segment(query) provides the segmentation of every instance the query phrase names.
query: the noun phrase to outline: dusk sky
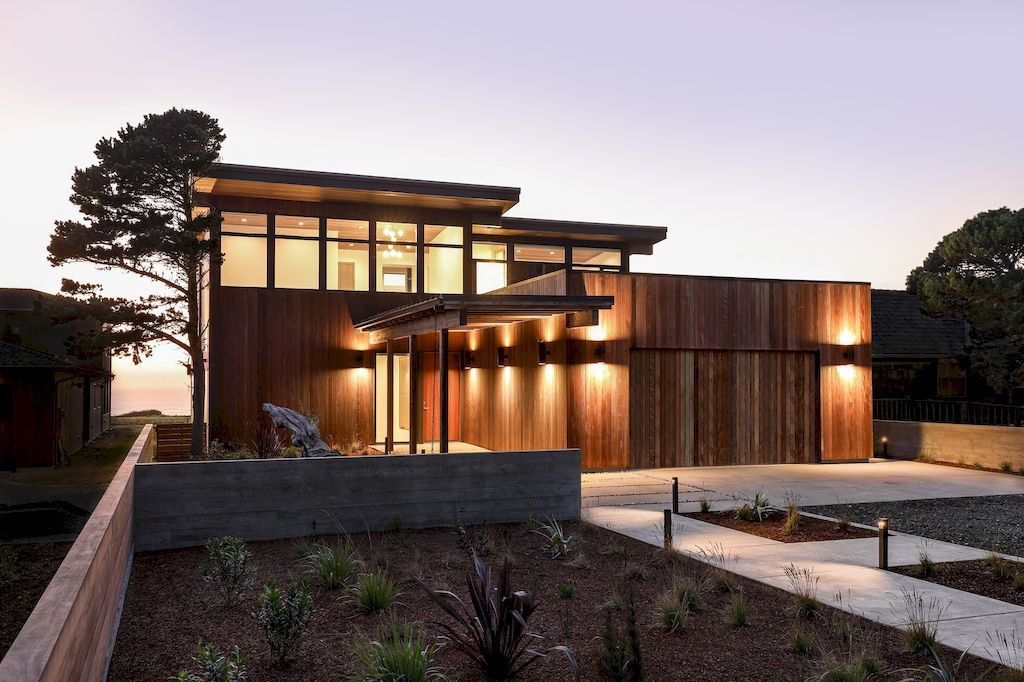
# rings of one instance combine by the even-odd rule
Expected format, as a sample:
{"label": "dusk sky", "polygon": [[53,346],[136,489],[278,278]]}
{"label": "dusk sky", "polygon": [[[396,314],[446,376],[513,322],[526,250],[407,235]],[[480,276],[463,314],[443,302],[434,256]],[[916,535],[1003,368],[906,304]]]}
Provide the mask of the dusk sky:
{"label": "dusk sky", "polygon": [[[93,144],[122,125],[175,106],[201,109],[218,118],[227,135],[222,159],[234,163],[517,186],[523,199],[509,215],[669,226],[669,236],[652,257],[633,257],[636,271],[868,281],[895,289],[942,237],[981,210],[1024,205],[1024,101],[1020,44],[1024,2],[854,2],[492,3],[178,2],[5,2],[0,9],[0,123],[4,245],[0,252],[0,285],[57,291],[62,276],[107,283],[111,293],[138,293],[138,280],[114,273],[95,274],[91,267],[50,268],[45,249],[54,220],[76,216],[68,200],[72,169],[92,163]],[[167,349],[139,367],[117,361],[117,387],[185,386],[177,352]]]}

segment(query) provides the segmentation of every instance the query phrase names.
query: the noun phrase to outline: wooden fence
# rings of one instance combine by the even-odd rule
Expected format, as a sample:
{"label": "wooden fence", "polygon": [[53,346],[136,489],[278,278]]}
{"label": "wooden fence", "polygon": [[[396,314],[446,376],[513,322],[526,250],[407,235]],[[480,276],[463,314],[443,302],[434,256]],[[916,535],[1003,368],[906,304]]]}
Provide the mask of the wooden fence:
{"label": "wooden fence", "polygon": [[[191,445],[192,423],[172,423],[170,424],[160,424],[156,426],[156,448],[155,461],[164,462],[174,462],[189,461],[191,457]],[[206,427],[204,423],[204,443],[206,434]]]}
{"label": "wooden fence", "polygon": [[961,401],[917,400],[897,399],[874,399],[873,404],[873,419],[880,420],[1006,426],[1024,426],[1024,406]]}
{"label": "wooden fence", "polygon": [[146,424],[92,514],[0,664],[0,680],[26,682],[79,680],[89,682],[105,680],[134,554],[134,495],[136,464],[150,461],[154,444],[153,427]]}

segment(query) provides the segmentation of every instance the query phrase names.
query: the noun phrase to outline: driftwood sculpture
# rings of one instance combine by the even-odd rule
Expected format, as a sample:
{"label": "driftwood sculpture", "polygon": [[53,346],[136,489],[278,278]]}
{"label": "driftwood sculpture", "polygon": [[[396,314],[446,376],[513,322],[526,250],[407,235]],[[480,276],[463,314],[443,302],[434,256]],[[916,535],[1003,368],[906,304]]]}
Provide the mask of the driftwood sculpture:
{"label": "driftwood sculpture", "polygon": [[293,410],[268,403],[263,403],[262,408],[269,415],[275,426],[287,428],[292,432],[292,445],[301,448],[304,457],[321,457],[341,454],[337,451],[331,450],[322,438],[318,428],[311,420]]}

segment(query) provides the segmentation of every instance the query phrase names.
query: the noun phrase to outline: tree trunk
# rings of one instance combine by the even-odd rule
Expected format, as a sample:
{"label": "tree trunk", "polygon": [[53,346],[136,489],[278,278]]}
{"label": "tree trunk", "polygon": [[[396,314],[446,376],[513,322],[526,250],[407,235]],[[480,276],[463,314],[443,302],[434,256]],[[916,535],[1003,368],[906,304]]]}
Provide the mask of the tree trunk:
{"label": "tree trunk", "polygon": [[192,362],[193,367],[192,376],[193,381],[192,396],[192,418],[191,451],[193,458],[200,456],[203,452],[205,445],[204,440],[205,410],[205,395],[206,391],[205,380],[205,366],[201,351],[197,357],[193,355]]}

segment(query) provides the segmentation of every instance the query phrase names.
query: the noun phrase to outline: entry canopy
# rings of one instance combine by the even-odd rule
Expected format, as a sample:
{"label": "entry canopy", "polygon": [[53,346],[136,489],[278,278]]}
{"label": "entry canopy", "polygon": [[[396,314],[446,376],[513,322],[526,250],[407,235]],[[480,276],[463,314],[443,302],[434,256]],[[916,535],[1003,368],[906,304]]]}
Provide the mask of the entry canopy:
{"label": "entry canopy", "polygon": [[442,295],[377,314],[356,323],[354,328],[370,333],[370,344],[443,330],[470,330],[538,319],[558,314],[567,314],[569,327],[582,327],[597,324],[599,311],[610,309],[615,301],[613,296],[568,296],[500,295],[483,294],[479,295]]}

